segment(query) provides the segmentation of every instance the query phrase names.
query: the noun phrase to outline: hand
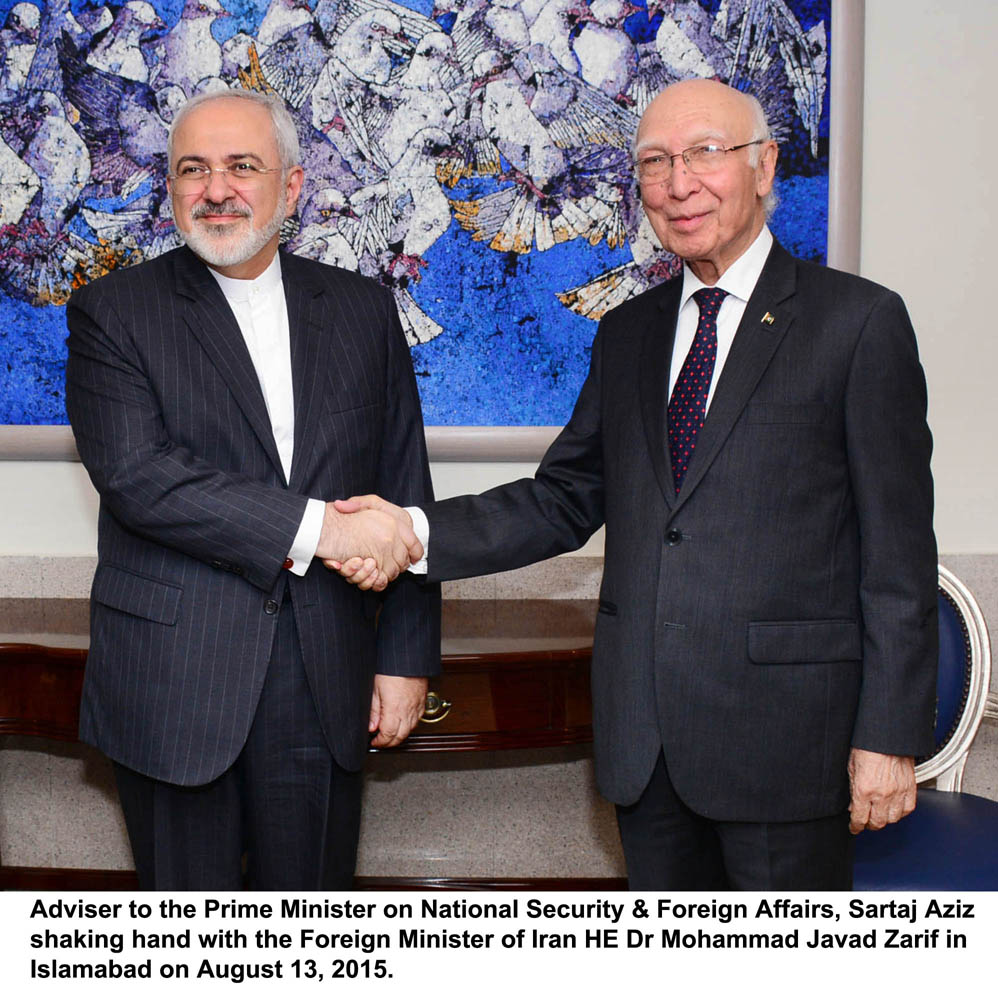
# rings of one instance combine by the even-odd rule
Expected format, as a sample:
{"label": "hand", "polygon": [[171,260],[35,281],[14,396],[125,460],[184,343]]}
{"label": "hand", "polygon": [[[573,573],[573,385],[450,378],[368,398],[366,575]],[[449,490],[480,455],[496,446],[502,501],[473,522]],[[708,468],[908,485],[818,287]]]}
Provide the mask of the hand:
{"label": "hand", "polygon": [[331,565],[331,561],[358,558],[373,561],[379,575],[387,581],[395,578],[410,565],[410,560],[421,558],[422,548],[412,530],[411,524],[400,524],[396,517],[381,511],[352,509],[345,512],[338,511],[332,503],[327,503],[316,555]]}
{"label": "hand", "polygon": [[[382,591],[393,578],[379,568],[375,559],[371,557],[363,558],[356,556],[345,561],[330,560],[326,562],[327,567],[336,570],[346,579],[363,590]],[[385,513],[395,521],[401,531],[412,532],[412,519],[407,511],[375,495],[366,495],[333,502],[335,508],[346,515],[368,510],[375,510]],[[423,556],[423,548],[413,534],[414,549],[410,553],[410,563],[415,563]]]}
{"label": "hand", "polygon": [[371,743],[374,747],[391,747],[402,743],[416,725],[424,711],[428,680],[424,677],[408,677],[377,674],[375,678],[370,710],[369,731],[378,733]]}
{"label": "hand", "polygon": [[372,558],[363,559],[355,557],[342,563],[334,560],[325,560],[324,564],[328,568],[336,571],[348,581],[364,591],[371,590],[379,592],[385,589],[389,582],[388,577],[379,571],[376,561]]}
{"label": "hand", "polygon": [[850,814],[850,832],[856,834],[865,829],[879,830],[890,823],[895,823],[914,809],[916,804],[916,787],[913,757],[889,755],[853,748],[850,754],[848,766],[851,793]]}

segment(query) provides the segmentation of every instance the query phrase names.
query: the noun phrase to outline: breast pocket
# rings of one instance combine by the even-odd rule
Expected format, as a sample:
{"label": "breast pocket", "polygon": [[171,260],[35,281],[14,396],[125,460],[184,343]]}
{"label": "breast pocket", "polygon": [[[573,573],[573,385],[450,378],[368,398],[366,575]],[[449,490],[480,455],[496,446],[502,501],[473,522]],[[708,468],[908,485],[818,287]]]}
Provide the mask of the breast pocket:
{"label": "breast pocket", "polygon": [[750,424],[797,425],[817,425],[823,423],[827,416],[827,406],[821,402],[795,403],[753,402],[746,406],[745,421]]}
{"label": "breast pocket", "polygon": [[384,402],[381,400],[359,404],[344,400],[345,396],[338,396],[343,406],[336,407],[336,399],[327,399],[318,427],[317,440],[313,448],[307,451],[309,468],[314,469],[318,484],[312,491],[312,496],[327,499],[371,492],[377,476],[384,430]]}

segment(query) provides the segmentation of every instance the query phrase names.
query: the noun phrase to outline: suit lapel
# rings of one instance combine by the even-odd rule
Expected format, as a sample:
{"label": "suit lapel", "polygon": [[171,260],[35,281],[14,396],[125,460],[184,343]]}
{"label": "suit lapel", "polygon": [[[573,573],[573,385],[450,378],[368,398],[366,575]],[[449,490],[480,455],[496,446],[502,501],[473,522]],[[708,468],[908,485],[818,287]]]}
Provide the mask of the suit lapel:
{"label": "suit lapel", "polygon": [[326,344],[328,337],[324,329],[324,313],[328,317],[322,297],[323,287],[294,256],[282,253],[281,258],[284,285],[289,321],[295,418],[292,472],[289,485],[294,491],[299,489],[308,469],[324,406],[323,393],[329,386],[328,362],[330,348]]}
{"label": "suit lapel", "polygon": [[676,500],[667,440],[667,426],[668,387],[672,351],[674,344],[682,279],[678,277],[663,287],[663,293],[648,310],[648,320],[644,333],[641,347],[639,379],[641,413],[653,471],[670,509]]}
{"label": "suit lapel", "polygon": [[237,321],[220,288],[205,264],[188,249],[184,248],[177,252],[175,268],[178,293],[188,301],[183,310],[186,322],[214,365],[226,382],[233,396],[280,476],[283,472],[261,386]]}
{"label": "suit lapel", "polygon": [[775,241],[769,257],[746,307],[720,377],[675,506],[680,507],[690,496],[710,466],[749,400],[795,316],[794,296],[796,280],[795,260]]}

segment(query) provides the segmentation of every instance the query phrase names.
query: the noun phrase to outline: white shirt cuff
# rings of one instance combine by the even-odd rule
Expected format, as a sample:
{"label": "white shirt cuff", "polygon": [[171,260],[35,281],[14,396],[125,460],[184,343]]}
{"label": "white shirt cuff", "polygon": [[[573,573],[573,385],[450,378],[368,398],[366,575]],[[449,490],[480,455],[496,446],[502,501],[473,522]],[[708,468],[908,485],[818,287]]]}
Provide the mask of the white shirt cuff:
{"label": "white shirt cuff", "polygon": [[425,575],[427,571],[429,548],[429,523],[424,511],[420,507],[410,506],[405,508],[411,518],[415,535],[423,547],[423,555],[419,562],[409,565],[408,572],[418,575]]}
{"label": "white shirt cuff", "polygon": [[321,534],[325,511],[325,501],[309,498],[305,511],[294,541],[288,553],[288,558],[293,562],[289,572],[297,576],[305,575],[316,551]]}

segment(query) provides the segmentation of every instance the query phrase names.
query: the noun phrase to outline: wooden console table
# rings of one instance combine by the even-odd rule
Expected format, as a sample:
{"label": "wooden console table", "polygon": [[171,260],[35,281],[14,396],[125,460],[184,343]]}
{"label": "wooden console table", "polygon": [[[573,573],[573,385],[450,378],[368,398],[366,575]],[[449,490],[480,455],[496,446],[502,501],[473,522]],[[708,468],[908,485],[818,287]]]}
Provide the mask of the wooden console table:
{"label": "wooden console table", "polygon": [[[589,667],[591,637],[487,637],[444,640],[442,675],[431,680],[424,721],[399,750],[413,752],[488,751],[578,744],[592,739]],[[78,714],[86,657],[86,638],[58,639],[40,634],[35,641],[0,643],[0,735],[22,735],[73,741],[78,739]],[[21,868],[0,865],[0,887],[29,889],[135,889],[135,872]],[[515,880],[358,878],[358,888],[514,888],[607,889],[624,887],[618,880]]]}
{"label": "wooden console table", "polygon": [[[557,746],[592,740],[589,678],[590,644],[583,638],[541,638],[507,639],[485,638],[444,641],[441,675],[431,680],[424,720],[400,749],[415,752],[482,751]],[[78,713],[87,653],[84,647],[60,647],[34,642],[0,643],[0,735],[25,735],[73,741],[78,739]]]}

